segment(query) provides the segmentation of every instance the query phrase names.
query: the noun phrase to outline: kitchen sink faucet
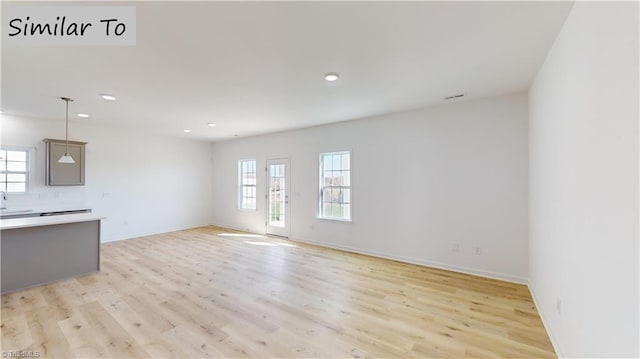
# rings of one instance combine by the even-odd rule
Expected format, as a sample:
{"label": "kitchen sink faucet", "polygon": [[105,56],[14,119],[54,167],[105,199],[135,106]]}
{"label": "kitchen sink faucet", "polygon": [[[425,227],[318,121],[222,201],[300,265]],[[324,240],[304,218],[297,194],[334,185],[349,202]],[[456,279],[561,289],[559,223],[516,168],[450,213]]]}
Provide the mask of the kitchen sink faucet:
{"label": "kitchen sink faucet", "polygon": [[1,204],[0,209],[5,209],[7,208],[6,204],[7,198],[6,192],[4,191],[0,191],[1,195]]}

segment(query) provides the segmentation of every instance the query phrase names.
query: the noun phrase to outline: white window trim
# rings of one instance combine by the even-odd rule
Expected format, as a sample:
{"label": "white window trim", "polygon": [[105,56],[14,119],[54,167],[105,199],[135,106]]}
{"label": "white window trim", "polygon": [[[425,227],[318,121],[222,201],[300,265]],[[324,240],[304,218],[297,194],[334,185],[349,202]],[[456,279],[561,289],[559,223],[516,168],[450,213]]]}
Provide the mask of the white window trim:
{"label": "white window trim", "polygon": [[31,186],[33,179],[32,163],[34,163],[35,158],[35,154],[36,148],[31,146],[7,145],[2,145],[0,148],[1,150],[12,151],[23,151],[27,152],[26,159],[27,157],[26,170],[26,175],[25,192],[7,192],[8,195],[15,196],[19,196],[27,194],[30,192]]}
{"label": "white window trim", "polygon": [[[320,152],[318,156],[318,188],[317,213],[316,218],[321,220],[325,220],[339,222],[352,223],[354,218],[353,211],[353,150],[349,150],[329,151],[324,152]],[[323,160],[323,156],[328,154],[349,154],[350,162],[350,166],[349,170],[350,174],[350,183],[349,187],[351,195],[350,196],[350,218],[346,219],[345,218],[324,216],[322,214],[322,198]]]}
{"label": "white window trim", "polygon": [[[256,212],[258,207],[258,195],[257,191],[258,185],[257,187],[258,174],[257,159],[248,158],[246,159],[242,159],[238,160],[238,179],[237,202],[237,210],[241,211],[250,212]],[[255,162],[256,168],[255,174],[256,176],[256,184],[252,186],[254,186],[256,190],[256,205],[254,209],[248,208],[242,208],[242,198],[243,200],[242,191],[243,187],[242,178],[242,162],[252,161]]]}

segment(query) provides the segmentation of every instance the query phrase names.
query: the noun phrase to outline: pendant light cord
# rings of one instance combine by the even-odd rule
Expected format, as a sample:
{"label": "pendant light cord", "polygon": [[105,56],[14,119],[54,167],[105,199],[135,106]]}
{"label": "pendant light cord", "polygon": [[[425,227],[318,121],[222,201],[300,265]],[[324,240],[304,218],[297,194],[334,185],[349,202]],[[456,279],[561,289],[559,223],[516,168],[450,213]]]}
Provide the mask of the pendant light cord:
{"label": "pendant light cord", "polygon": [[65,100],[66,104],[66,141],[66,146],[65,155],[68,155],[68,113],[69,99],[67,99]]}
{"label": "pendant light cord", "polygon": [[69,155],[69,140],[68,136],[69,126],[69,102],[73,102],[73,99],[66,97],[60,97],[60,99],[64,100],[66,105],[65,122],[65,152],[63,156],[57,161],[60,163],[75,163],[74,159]]}

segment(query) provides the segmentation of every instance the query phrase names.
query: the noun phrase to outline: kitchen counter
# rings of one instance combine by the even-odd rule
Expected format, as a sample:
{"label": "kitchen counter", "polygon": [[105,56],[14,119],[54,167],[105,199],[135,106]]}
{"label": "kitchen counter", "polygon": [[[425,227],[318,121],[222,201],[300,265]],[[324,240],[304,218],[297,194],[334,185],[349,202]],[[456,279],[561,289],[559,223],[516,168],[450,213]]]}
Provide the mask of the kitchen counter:
{"label": "kitchen counter", "polygon": [[92,213],[78,213],[33,217],[0,219],[1,236],[0,241],[0,280],[0,292],[6,293],[98,271],[100,263],[100,231],[101,221],[105,217]]}
{"label": "kitchen counter", "polygon": [[105,217],[92,213],[79,213],[75,214],[57,215],[51,216],[18,218],[0,219],[0,230],[4,230],[11,229],[31,227],[46,226],[60,224],[82,222],[93,221],[105,219]]}
{"label": "kitchen counter", "polygon": [[0,210],[0,219],[7,219],[29,217],[36,217],[49,214],[64,212],[91,212],[91,209],[85,206],[62,206],[56,205],[58,206],[47,206],[24,208],[9,208]]}

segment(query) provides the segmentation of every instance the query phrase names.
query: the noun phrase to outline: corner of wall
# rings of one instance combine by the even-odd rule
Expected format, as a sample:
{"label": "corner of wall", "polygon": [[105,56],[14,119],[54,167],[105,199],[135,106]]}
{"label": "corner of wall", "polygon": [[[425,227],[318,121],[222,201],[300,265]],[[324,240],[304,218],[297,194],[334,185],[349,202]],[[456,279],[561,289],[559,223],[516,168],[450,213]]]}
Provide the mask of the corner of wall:
{"label": "corner of wall", "polygon": [[558,357],[561,358],[565,357],[561,348],[560,344],[558,340],[554,334],[552,329],[545,319],[546,315],[546,311],[541,304],[541,302],[536,295],[536,290],[533,282],[530,278],[527,283],[528,288],[532,297],[534,304],[545,329],[547,333],[553,347]]}

